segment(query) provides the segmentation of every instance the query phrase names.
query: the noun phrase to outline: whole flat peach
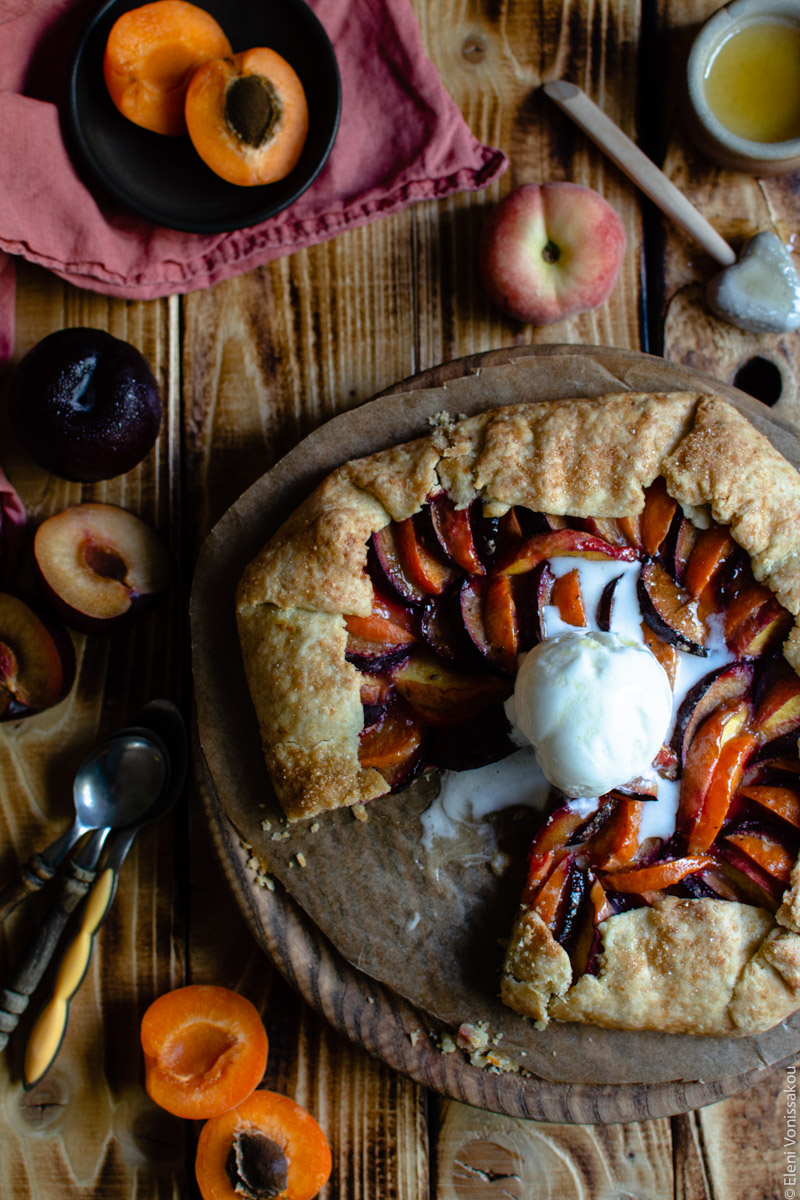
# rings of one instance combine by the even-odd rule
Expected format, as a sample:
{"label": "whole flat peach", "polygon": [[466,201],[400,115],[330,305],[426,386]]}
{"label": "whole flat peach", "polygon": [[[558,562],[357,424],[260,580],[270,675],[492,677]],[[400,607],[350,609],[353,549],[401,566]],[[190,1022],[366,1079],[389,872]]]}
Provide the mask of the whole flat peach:
{"label": "whole flat peach", "polygon": [[523,185],[510,192],[492,211],[482,232],[480,246],[480,273],[491,300],[509,316],[524,322],[542,326],[597,307],[607,300],[616,283],[625,252],[626,236],[621,220],[609,203],[593,189],[568,182]]}

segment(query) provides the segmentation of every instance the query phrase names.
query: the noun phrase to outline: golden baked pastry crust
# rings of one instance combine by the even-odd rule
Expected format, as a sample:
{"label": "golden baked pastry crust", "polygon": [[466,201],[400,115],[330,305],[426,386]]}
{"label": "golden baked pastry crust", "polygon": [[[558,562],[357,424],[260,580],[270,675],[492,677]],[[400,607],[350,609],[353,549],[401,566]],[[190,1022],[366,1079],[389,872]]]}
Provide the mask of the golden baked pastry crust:
{"label": "golden baked pastry crust", "polygon": [[[345,614],[368,616],[374,592],[365,568],[370,534],[419,511],[429,494],[443,488],[460,508],[480,496],[487,514],[500,515],[514,505],[569,516],[632,517],[643,511],[645,489],[661,474],[671,495],[696,519],[706,513],[725,525],[750,556],[754,573],[796,618],[800,608],[800,476],[736,410],[718,396],[683,392],[656,394],[620,393],[592,399],[517,404],[460,420],[442,419],[427,437],[342,466],[318,487],[247,568],[237,590],[237,619],[247,677],[274,786],[287,816],[293,820],[374,798],[390,790],[378,771],[360,767],[357,750],[363,721],[358,673],[346,660]],[[800,1004],[800,871],[797,867],[776,918],[752,905],[662,896],[653,906],[615,915],[604,922],[599,975],[582,975],[574,985],[568,956],[533,910],[520,908],[503,970],[502,999],[541,1025],[551,1017],[630,1029],[741,1035],[768,1029]],[[783,649],[795,671],[800,664],[800,628],[796,624]]]}

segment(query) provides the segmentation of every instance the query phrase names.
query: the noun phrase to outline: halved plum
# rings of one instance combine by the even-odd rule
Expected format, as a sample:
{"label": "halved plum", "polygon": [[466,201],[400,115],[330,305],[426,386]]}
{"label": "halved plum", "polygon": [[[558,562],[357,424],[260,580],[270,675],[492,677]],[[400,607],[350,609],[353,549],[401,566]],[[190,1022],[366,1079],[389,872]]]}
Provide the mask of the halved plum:
{"label": "halved plum", "polygon": [[412,652],[413,643],[404,643],[394,644],[371,641],[349,633],[345,653],[346,660],[361,670],[375,674],[391,670],[408,659]]}
{"label": "halved plum", "polygon": [[395,690],[393,682],[385,676],[362,674],[360,684],[360,697],[364,714],[364,727],[375,724],[386,712]]}
{"label": "halved plum", "polygon": [[34,556],[37,578],[43,593],[55,612],[71,627],[86,632],[109,632],[125,626],[152,607],[171,581],[172,565],[168,550],[159,535],[138,516],[119,506],[97,502],[86,502],[66,509],[46,519],[37,530],[34,541]]}
{"label": "halved plum", "polygon": [[698,613],[696,604],[685,590],[680,587],[660,564],[650,561],[644,564],[640,573],[637,589],[642,616],[655,633],[665,641],[698,656],[707,656],[709,652],[704,644],[706,635],[705,626]]}
{"label": "halved plum", "polygon": [[69,634],[48,615],[38,612],[22,600],[8,593],[0,593],[0,721],[14,720],[40,712],[58,703],[71,688],[75,674],[75,653]]}

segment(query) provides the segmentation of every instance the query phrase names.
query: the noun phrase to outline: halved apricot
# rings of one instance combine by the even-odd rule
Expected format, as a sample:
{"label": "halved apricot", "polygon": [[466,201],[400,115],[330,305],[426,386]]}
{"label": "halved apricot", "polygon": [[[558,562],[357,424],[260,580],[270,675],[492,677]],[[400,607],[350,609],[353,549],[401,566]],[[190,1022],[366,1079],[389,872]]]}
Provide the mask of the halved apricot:
{"label": "halved apricot", "polygon": [[235,1108],[205,1123],[199,1137],[195,1165],[196,1176],[203,1200],[240,1200],[245,1196],[280,1197],[280,1200],[311,1200],[325,1184],[331,1172],[332,1158],[325,1134],[311,1115],[291,1098],[265,1090],[257,1090]]}
{"label": "halved apricot", "polygon": [[103,67],[106,84],[113,103],[126,118],[150,131],[179,137],[187,132],[184,112],[186,91],[195,70],[206,60],[233,54],[224,31],[209,13],[185,0],[156,0],[151,3],[125,13],[113,25],[106,46]]}
{"label": "halved apricot", "polygon": [[190,137],[197,152],[209,168],[228,182],[242,186],[255,186],[279,181],[289,174],[299,160],[308,132],[308,109],[302,84],[292,67],[277,53],[267,48],[255,48],[231,57],[217,57],[203,64],[192,77],[186,96],[185,115]]}
{"label": "halved apricot", "polygon": [[190,985],[164,994],[155,1000],[145,1012],[141,1027],[141,1042],[145,1058],[145,1087],[154,1102],[175,1116],[197,1119],[215,1117],[242,1102],[262,1080],[267,1062],[268,1040],[260,1015],[254,1005],[243,996],[225,987],[209,985]]}

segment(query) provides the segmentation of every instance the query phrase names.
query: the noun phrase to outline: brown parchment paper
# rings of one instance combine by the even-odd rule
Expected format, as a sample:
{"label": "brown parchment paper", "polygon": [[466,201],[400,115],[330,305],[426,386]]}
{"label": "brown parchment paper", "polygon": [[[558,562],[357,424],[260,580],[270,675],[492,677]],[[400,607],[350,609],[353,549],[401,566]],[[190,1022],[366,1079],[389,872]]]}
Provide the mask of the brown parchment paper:
{"label": "brown parchment paper", "polygon": [[[202,550],[192,590],[191,621],[198,735],[222,806],[237,832],[347,961],[445,1023],[484,1022],[503,1053],[533,1075],[550,1081],[604,1085],[722,1079],[778,1062],[800,1048],[800,1014],[761,1036],[742,1039],[633,1033],[553,1022],[542,1032],[500,1003],[497,993],[503,947],[518,903],[526,849],[537,818],[531,812],[511,810],[462,831],[456,840],[437,840],[430,854],[422,847],[420,817],[439,788],[436,778],[422,780],[400,795],[372,801],[362,822],[346,809],[312,822],[286,824],[270,786],[242,664],[234,616],[235,585],[248,562],[315,485],[338,464],[426,433],[431,415],[446,410],[456,416],[532,399],[587,397],[613,392],[683,390],[713,391],[734,403],[796,467],[800,462],[800,444],[789,426],[746,395],[679,365],[652,357],[612,349],[548,346],[482,356],[480,369],[461,378],[475,360],[464,360],[438,369],[446,384],[382,397],[336,418],[308,437],[242,495],[212,531]],[[496,873],[497,851],[510,857],[509,869]]]}

